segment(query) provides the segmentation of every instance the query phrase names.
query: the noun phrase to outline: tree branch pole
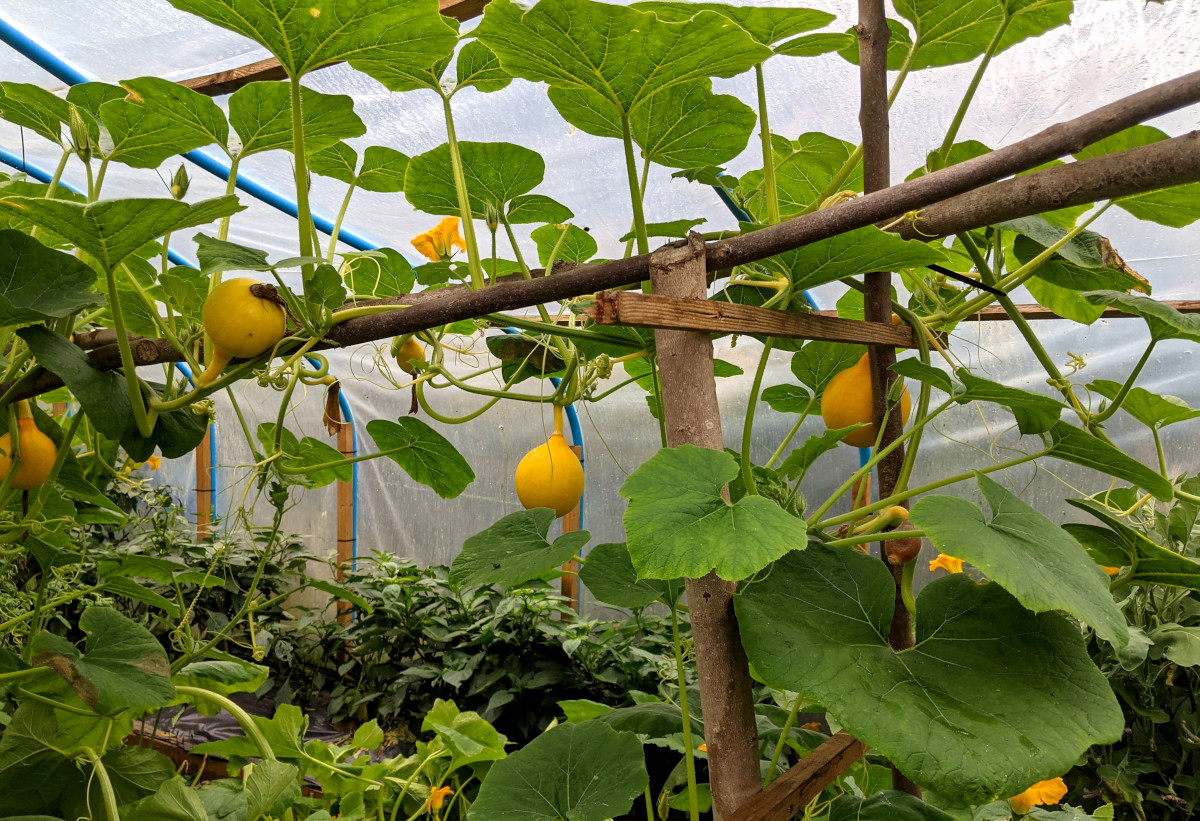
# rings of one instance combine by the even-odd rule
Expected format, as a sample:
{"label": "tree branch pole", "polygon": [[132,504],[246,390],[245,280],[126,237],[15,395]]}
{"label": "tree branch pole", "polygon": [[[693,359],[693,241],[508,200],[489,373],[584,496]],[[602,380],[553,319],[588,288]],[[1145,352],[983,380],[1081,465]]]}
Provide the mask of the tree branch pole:
{"label": "tree branch pole", "polygon": [[[733,607],[734,583],[723,581],[712,572],[703,578],[686,580],[707,745],[714,818],[721,821],[759,791],[761,780],[756,722],[753,707],[753,686]],[[720,451],[724,446],[713,368],[712,337],[704,331],[656,330],[655,341],[662,382],[662,411],[666,422],[668,447],[690,444]],[[683,247],[664,247],[651,255],[650,276],[654,294],[687,299],[705,299],[708,293],[703,239],[693,232]]]}
{"label": "tree branch pole", "polygon": [[[728,266],[713,259],[757,260],[871,224],[894,221],[908,211],[922,209],[915,222],[905,221],[892,228],[906,238],[937,237],[1054,209],[1200,181],[1200,132],[995,183],[938,202],[940,190],[959,187],[956,177],[972,170],[965,163],[752,233],[706,246],[707,269],[712,273]],[[536,270],[532,280],[506,278],[475,292],[459,286],[355,304],[360,305],[392,305],[405,309],[352,319],[336,326],[314,350],[356,345],[463,320],[592,294],[641,282],[649,275],[649,255],[607,262],[578,265],[558,264],[551,278]],[[89,352],[91,365],[102,371],[121,367],[113,330],[102,329],[76,336]],[[134,358],[138,366],[183,360],[167,340],[143,338],[132,341]],[[63,385],[56,375],[37,370],[26,377],[14,400],[40,395]],[[945,179],[932,189],[927,181],[941,175]],[[0,393],[12,386],[8,383],[0,385]]]}
{"label": "tree branch pole", "polygon": [[[868,194],[890,188],[890,127],[888,105],[887,46],[890,35],[882,0],[859,0],[859,23],[856,30],[859,42],[861,99],[859,117],[863,150],[864,193]],[[868,351],[876,430],[882,428],[879,447],[890,445],[902,434],[904,420],[899,412],[887,413],[887,396],[897,376],[890,368],[897,362],[894,346],[869,345]],[[885,551],[880,544],[880,558],[890,570],[895,583],[894,608],[889,631],[889,643],[894,650],[908,649],[914,645],[911,616],[902,599],[902,568],[887,563]],[[865,275],[865,320],[887,324],[891,317],[891,273],[873,272]],[[893,495],[904,460],[903,447],[899,446],[877,465],[880,499]],[[920,787],[893,766],[892,771],[893,788],[920,797]]]}

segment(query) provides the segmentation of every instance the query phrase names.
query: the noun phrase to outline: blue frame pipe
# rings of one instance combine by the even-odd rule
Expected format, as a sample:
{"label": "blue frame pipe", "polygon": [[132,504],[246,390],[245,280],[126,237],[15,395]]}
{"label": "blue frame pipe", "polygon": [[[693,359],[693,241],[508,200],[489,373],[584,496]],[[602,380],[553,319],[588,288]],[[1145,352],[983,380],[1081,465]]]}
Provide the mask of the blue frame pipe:
{"label": "blue frame pipe", "polygon": [[[92,79],[0,16],[0,40],[64,83],[75,85],[88,82]],[[237,188],[266,204],[294,218],[298,218],[298,208],[295,202],[257,182],[239,174],[236,183]],[[231,168],[227,164],[198,150],[194,150],[183,155],[186,159],[223,180],[228,181]],[[379,247],[358,235],[343,229],[338,232],[338,240],[360,251],[374,250]],[[334,228],[332,220],[313,213],[312,220],[317,229],[327,235],[332,235]]]}

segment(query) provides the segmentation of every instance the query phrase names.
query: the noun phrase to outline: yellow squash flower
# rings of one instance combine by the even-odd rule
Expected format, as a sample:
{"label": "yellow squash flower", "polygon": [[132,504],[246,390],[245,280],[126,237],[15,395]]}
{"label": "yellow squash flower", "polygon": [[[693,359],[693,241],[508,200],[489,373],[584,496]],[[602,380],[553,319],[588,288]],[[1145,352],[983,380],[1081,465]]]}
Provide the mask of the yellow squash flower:
{"label": "yellow squash flower", "polygon": [[1109,576],[1115,576],[1119,574],[1121,570],[1121,567],[1116,567],[1100,565],[1101,569]]}
{"label": "yellow squash flower", "polygon": [[446,798],[453,794],[453,788],[442,786],[433,789],[425,805],[425,813],[434,813],[442,809]]}
{"label": "yellow squash flower", "polygon": [[153,471],[158,469],[161,465],[161,458],[156,455],[151,455],[148,459],[145,464]]}
{"label": "yellow squash flower", "polygon": [[802,725],[802,729],[803,729],[815,732],[819,732],[821,729],[821,723],[816,721],[812,722],[809,722]]}
{"label": "yellow squash flower", "polygon": [[929,570],[932,572],[939,568],[943,569],[950,573],[961,573],[963,566],[962,560],[948,555],[939,553],[937,557],[929,563]]}
{"label": "yellow squash flower", "polygon": [[702,743],[697,749],[697,752],[706,753],[708,748],[706,743]]}
{"label": "yellow squash flower", "polygon": [[1039,782],[1018,795],[1009,799],[1010,806],[1015,813],[1026,814],[1036,805],[1050,805],[1059,803],[1069,790],[1061,777],[1060,777],[1053,779]]}
{"label": "yellow squash flower", "polygon": [[412,239],[411,243],[420,253],[433,262],[446,261],[451,259],[455,247],[465,252],[466,247],[465,241],[459,232],[459,217],[448,217],[441,220],[435,228]]}

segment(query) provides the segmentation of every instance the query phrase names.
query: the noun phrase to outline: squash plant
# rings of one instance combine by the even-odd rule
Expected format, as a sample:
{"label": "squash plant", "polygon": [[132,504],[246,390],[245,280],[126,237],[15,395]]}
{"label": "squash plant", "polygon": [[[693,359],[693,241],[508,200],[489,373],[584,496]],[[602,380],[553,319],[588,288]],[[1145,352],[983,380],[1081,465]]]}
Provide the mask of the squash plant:
{"label": "squash plant", "polygon": [[[8,407],[9,444],[32,422],[56,447],[43,482],[22,473],[21,435],[0,489],[4,551],[34,560],[44,576],[76,549],[70,525],[84,516],[116,516],[79,464],[183,456],[201,442],[215,394],[249,378],[280,395],[277,418],[253,429],[233,405],[255,459],[231,527],[250,527],[256,503],[276,513],[261,554],[265,563],[285,510],[303,491],[349,477],[353,462],[386,456],[447,500],[461,496],[476,474],[448,437],[413,415],[367,423],[375,451],[352,459],[286,425],[298,387],[334,384],[318,344],[338,344],[344,325],[395,316],[418,284],[488,308],[381,346],[375,364],[431,418],[446,425],[474,419],[504,400],[564,406],[639,385],[666,444],[660,365],[651,332],[597,326],[585,317],[586,289],[529,319],[495,312],[487,292],[534,277],[532,247],[547,278],[600,253],[567,206],[535,191],[548,172],[538,152],[512,143],[458,141],[453,97],[464,88],[499,94],[515,80],[539,83],[569,124],[613,141],[625,159],[631,225],[625,254],[650,252],[650,239],[687,236],[696,219],[647,224],[642,206],[651,163],[722,189],[745,217],[738,235],[839,206],[862,190],[862,147],[824,133],[773,134],[767,120],[766,60],[859,55],[847,22],[812,9],[656,1],[614,6],[592,0],[491,1],[479,26],[464,33],[429,0],[169,0],[175,7],[250,38],[277,58],[288,80],[245,85],[222,108],[205,96],[156,78],[77,85],[64,98],[28,84],[0,83],[0,116],[61,146],[61,160],[48,186],[10,177],[0,188],[0,406]],[[767,339],[751,382],[740,453],[664,446],[626,479],[625,544],[596,546],[580,574],[599,600],[627,608],[661,602],[678,625],[683,579],[715,575],[738,585],[735,606],[745,657],[784,704],[776,744],[759,747],[772,780],[803,705],[815,705],[928,792],[929,804],[846,776],[808,809],[827,818],[970,817],[974,811],[1042,815],[1053,788],[1026,789],[1064,774],[1090,748],[1119,740],[1126,721],[1111,687],[1088,653],[1078,623],[1119,656],[1136,640],[1111,588],[1134,583],[1200,592],[1200,563],[1128,531],[1127,519],[1160,503],[1200,504],[1200,498],[1167,464],[1158,429],[1197,412],[1135,386],[1157,345],[1200,342],[1200,322],[1150,297],[1152,284],[1128,267],[1091,225],[1109,209],[1180,228],[1200,218],[1200,183],[963,228],[950,238],[920,236],[907,213],[740,265],[719,281],[714,299],[805,313],[804,290],[837,281],[853,288],[840,312],[861,318],[860,274],[898,270],[905,287],[892,309],[913,330],[919,351],[893,368],[915,388],[914,417],[898,439],[886,441],[826,499],[806,499],[808,471],[843,441],[868,441],[855,418],[793,446],[804,420],[820,407],[833,420],[853,402],[836,377],[862,359],[861,346]],[[242,714],[228,694],[257,687],[259,671],[218,653],[222,630],[196,640],[189,611],[172,613],[182,654],[173,664],[145,629],[99,606],[82,614],[83,650],[42,629],[19,654],[0,655],[0,684],[19,705],[0,740],[0,779],[18,812],[98,818],[214,818],[218,799],[245,805],[246,818],[413,818],[459,810],[474,819],[614,818],[644,795],[648,820],[670,811],[650,797],[641,741],[662,737],[659,708],[599,715],[572,704],[566,722],[509,756],[502,737],[479,717],[439,703],[424,722],[433,737],[410,758],[369,762],[356,751],[381,742],[366,726],[347,749],[302,743],[303,719],[289,709],[264,722]],[[938,172],[992,151],[958,134],[991,58],[1015,44],[1068,23],[1073,3],[902,0],[890,25],[891,104],[912,72],[980,60],[941,144],[912,177]],[[248,764],[242,780],[193,792],[147,752],[120,745],[135,716],[178,700],[233,712],[247,735],[209,750]],[[1053,358],[1006,294],[1021,285],[1065,319],[1089,325],[1108,307],[1143,318],[1151,341],[1122,384],[1084,385]],[[563,488],[546,487],[554,506],[515,512],[467,541],[450,574],[453,584],[516,583],[548,575],[587,544],[589,533],[549,537]],[[397,93],[440,97],[447,142],[414,157],[384,146],[350,147],[367,130],[349,98],[303,87],[307,73],[343,61]],[[238,164],[261,151],[291,151],[299,216],[295,257],[284,259],[229,241]],[[1073,499],[1103,520],[1108,531],[1063,529],[991,477],[1017,465],[1059,460],[1105,473],[1137,496],[1133,506]],[[1011,413],[1020,448],[965,473],[912,480],[923,432],[952,409],[974,402]],[[1050,392],[1030,392],[971,372],[941,335],[997,302],[1045,370]],[[430,261],[414,268],[397,248],[340,255],[336,236],[356,190],[396,194],[439,225],[411,242]],[[186,171],[174,174],[170,198],[103,198],[104,182],[121,167],[160,168],[180,153],[214,145],[234,168],[225,196],[189,203]],[[909,560],[898,593],[916,623],[915,646],[897,652],[887,641],[897,591],[889,567],[859,551],[872,541],[927,538],[956,570],[965,560],[988,581],[953,573],[914,594]],[[669,712],[684,751],[679,804],[695,821],[707,801],[695,761],[704,745],[694,697],[681,685]],[[333,234],[321,249],[309,207],[310,173],[348,185]],[[1148,424],[1159,464],[1146,466],[1114,445],[1104,425],[1123,411]],[[903,445],[899,480],[889,496],[837,513],[838,502]],[[794,421],[765,464],[754,465],[750,452],[759,400]],[[1079,161],[1165,141],[1168,135],[1142,124],[1092,141],[1073,156]],[[80,407],[61,421],[17,403],[60,381]],[[712,91],[711,81],[755,72],[754,106]],[[479,408],[452,418],[430,400],[439,389],[480,395]],[[762,167],[736,179],[723,172],[757,130]],[[771,351],[791,351],[794,382],[762,386]],[[197,267],[172,263],[171,238],[196,231]],[[228,333],[274,323],[263,347],[228,348]],[[296,795],[303,775],[316,777],[329,798],[323,808]],[[448,363],[461,353],[489,353],[488,365],[465,375]],[[84,171],[88,190],[77,197],[59,185],[67,168]],[[937,492],[963,482],[980,490],[983,506]],[[690,659],[676,629],[672,661],[683,684]],[[119,562],[95,589],[148,571]],[[254,616],[253,588],[231,623]],[[88,355],[72,338],[112,341]],[[888,412],[909,416],[899,387]],[[41,601],[27,618],[39,626],[51,601]],[[206,376],[189,386],[174,363]],[[250,328],[246,304],[268,321]],[[489,336],[493,323],[519,332]]]}

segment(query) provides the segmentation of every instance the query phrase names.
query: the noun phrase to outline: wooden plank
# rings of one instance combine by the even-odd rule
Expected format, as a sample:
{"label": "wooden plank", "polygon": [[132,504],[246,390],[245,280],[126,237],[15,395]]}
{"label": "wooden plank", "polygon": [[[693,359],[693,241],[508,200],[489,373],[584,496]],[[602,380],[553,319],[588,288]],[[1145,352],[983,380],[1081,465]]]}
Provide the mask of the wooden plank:
{"label": "wooden plank", "polygon": [[866,746],[844,731],[833,736],[769,785],[742,804],[725,821],[788,821],[797,815],[832,782],[865,754]]}
{"label": "wooden plank", "polygon": [[[272,57],[257,62],[236,68],[184,80],[179,84],[206,95],[215,97],[229,94],[250,83],[258,81],[274,81],[287,79],[286,73],[277,59]],[[481,15],[488,0],[439,0],[440,11],[443,15],[464,21]]]}
{"label": "wooden plank", "polygon": [[211,535],[213,491],[211,471],[210,444],[213,433],[212,425],[208,425],[201,441],[195,452],[196,485],[197,539],[203,541],[209,539]]}
{"label": "wooden plank", "polygon": [[[576,559],[572,558],[561,567],[564,573],[560,580],[561,590],[562,595],[569,599],[572,608],[578,613],[580,607],[579,594],[579,582],[578,573],[580,565]],[[581,520],[581,510],[579,504],[574,509],[565,515],[562,520],[562,533],[566,533],[580,530]],[[577,457],[581,457],[584,451],[578,444],[570,447]]]}
{"label": "wooden plank", "polygon": [[[336,484],[337,579],[339,583],[344,582],[345,570],[352,569],[356,550],[354,482],[339,480]],[[353,425],[341,419],[340,405],[334,395],[331,401],[327,401],[326,413],[329,418],[327,422],[337,426],[336,438],[338,451],[347,458],[353,458],[356,454]],[[351,617],[351,605],[345,601],[338,601],[338,621],[348,625]]]}
{"label": "wooden plank", "polygon": [[653,294],[646,295],[630,291],[605,291],[596,294],[594,306],[587,313],[600,325],[625,325],[663,329],[705,331],[712,333],[738,333],[801,339],[887,345],[906,348],[917,347],[910,327],[845,319],[833,316],[770,310],[752,306],[702,299],[680,299]]}
{"label": "wooden plank", "polygon": [[[1046,320],[1063,319],[1046,308],[1036,304],[1024,304],[1017,307],[1022,316],[1028,320]],[[989,306],[963,321],[1007,321],[1008,317],[1003,308],[999,306]],[[1182,300],[1180,301],[1164,301],[1160,303],[1169,306],[1182,313],[1200,313],[1200,300]],[[1123,312],[1110,306],[1101,314],[1101,318],[1108,319],[1135,319],[1140,318],[1135,315]]]}

